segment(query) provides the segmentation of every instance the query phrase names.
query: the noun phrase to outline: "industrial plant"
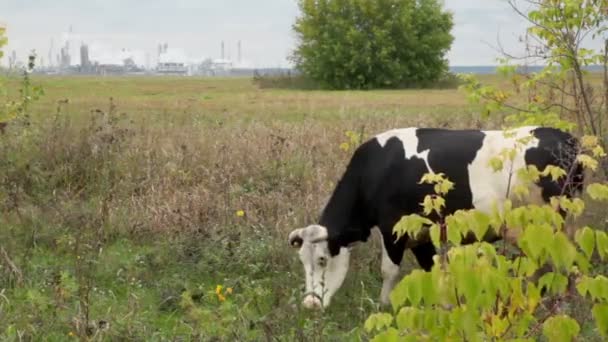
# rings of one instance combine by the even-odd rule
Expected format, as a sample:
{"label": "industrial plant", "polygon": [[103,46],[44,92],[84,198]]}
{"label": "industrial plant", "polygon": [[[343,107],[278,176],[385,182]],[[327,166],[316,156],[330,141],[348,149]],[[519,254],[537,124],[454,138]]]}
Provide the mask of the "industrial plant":
{"label": "industrial plant", "polygon": [[[199,59],[187,58],[185,53],[179,49],[172,49],[167,42],[158,44],[155,56],[146,55],[146,65],[138,64],[126,48],[121,51],[121,57],[107,58],[96,58],[91,55],[91,48],[84,40],[77,43],[69,38],[65,40],[56,52],[52,39],[47,56],[37,55],[37,64],[33,72],[38,74],[59,75],[159,75],[223,77],[236,76],[251,76],[258,72],[268,74],[279,73],[287,69],[275,68],[257,69],[245,66],[242,60],[243,55],[241,41],[236,42],[237,54],[236,60],[227,57],[225,51],[225,42],[221,41],[219,48],[219,56],[215,58],[208,57]],[[22,70],[23,63],[17,60],[15,50],[8,57],[8,71]],[[70,27],[68,36],[72,34],[72,28]],[[78,43],[78,47],[73,46]]]}

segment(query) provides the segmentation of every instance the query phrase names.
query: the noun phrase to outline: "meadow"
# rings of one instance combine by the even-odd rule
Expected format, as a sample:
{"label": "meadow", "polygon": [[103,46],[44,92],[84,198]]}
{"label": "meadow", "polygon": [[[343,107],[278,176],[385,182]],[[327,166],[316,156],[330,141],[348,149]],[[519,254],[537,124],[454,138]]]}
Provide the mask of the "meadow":
{"label": "meadow", "polygon": [[[304,277],[296,252],[287,245],[287,234],[292,230],[315,221],[357,143],[350,138],[366,139],[389,128],[411,126],[499,128],[499,121],[481,120],[478,109],[467,104],[466,95],[457,89],[336,91],[261,89],[248,78],[227,79],[132,77],[33,77],[33,83],[42,87],[46,93],[28,109],[30,125],[26,128],[9,126],[0,139],[0,340],[19,340],[206,341],[360,341],[368,338],[362,326],[369,314],[379,310],[381,248],[376,233],[370,242],[355,249],[351,268],[344,285],[327,312],[308,312],[299,306]],[[409,252],[401,270],[405,273],[418,267]],[[9,80],[11,95],[15,95],[19,80]],[[501,82],[496,76],[480,76],[483,82]]]}

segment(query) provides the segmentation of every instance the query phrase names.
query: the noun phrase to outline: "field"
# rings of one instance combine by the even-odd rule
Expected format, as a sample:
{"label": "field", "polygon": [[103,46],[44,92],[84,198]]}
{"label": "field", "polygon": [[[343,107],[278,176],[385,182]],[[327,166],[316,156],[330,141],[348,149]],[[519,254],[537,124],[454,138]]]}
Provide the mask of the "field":
{"label": "field", "polygon": [[[295,252],[287,245],[287,233],[314,221],[353,151],[345,132],[354,131],[364,139],[384,130],[402,126],[416,126],[497,128],[497,123],[479,120],[478,111],[467,103],[465,94],[458,90],[322,91],[259,89],[249,79],[37,77],[32,82],[43,87],[45,94],[29,108],[31,124],[26,133],[9,129],[1,138],[0,176],[0,340],[64,340],[91,337],[96,340],[311,341],[366,341],[363,323],[370,313],[378,311],[381,282],[379,237],[355,249],[350,273],[329,310],[321,314],[304,311],[299,304],[303,279],[302,268]],[[402,268],[404,273],[417,266],[409,254]],[[499,82],[492,76],[483,76],[485,82]],[[17,80],[10,81],[14,93]]]}

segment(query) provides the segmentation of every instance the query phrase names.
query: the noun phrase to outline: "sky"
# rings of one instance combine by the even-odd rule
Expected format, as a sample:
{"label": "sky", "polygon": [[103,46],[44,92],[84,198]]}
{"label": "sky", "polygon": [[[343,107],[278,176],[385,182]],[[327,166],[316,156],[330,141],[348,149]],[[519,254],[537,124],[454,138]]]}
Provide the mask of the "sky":
{"label": "sky", "polygon": [[[91,59],[106,63],[121,62],[123,58],[131,56],[138,65],[154,65],[157,60],[157,48],[159,43],[168,43],[170,54],[186,61],[201,61],[205,58],[220,58],[221,42],[225,41],[225,56],[236,61],[238,40],[242,46],[242,65],[252,67],[290,67],[288,58],[296,43],[291,27],[299,13],[296,0],[129,0],[0,0],[0,25],[6,25],[9,44],[5,51],[16,51],[18,60],[24,60],[31,50],[35,49],[46,65],[52,41],[54,55],[58,55],[60,47],[68,40],[71,44],[72,64],[79,64],[78,48],[83,41],[89,45]],[[452,33],[455,39],[447,57],[451,66],[492,65],[496,63],[498,41],[511,52],[521,52],[521,44],[517,42],[527,24],[513,12],[504,0],[445,0],[445,7],[454,13],[454,27]],[[7,63],[7,55],[1,63]]]}

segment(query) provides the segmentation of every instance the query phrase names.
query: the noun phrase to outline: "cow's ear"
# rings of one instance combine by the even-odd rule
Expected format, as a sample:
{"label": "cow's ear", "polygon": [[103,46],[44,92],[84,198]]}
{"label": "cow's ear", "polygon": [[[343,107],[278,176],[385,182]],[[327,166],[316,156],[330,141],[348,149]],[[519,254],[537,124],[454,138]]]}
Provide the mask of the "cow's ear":
{"label": "cow's ear", "polygon": [[303,229],[300,228],[293,231],[289,234],[289,244],[294,248],[299,248],[301,247],[303,243],[303,239],[302,234]]}
{"label": "cow's ear", "polygon": [[289,234],[289,243],[292,247],[296,248],[300,248],[305,240],[311,243],[317,243],[328,239],[328,232],[326,228],[322,226],[316,225],[312,225],[305,228],[296,229]]}

